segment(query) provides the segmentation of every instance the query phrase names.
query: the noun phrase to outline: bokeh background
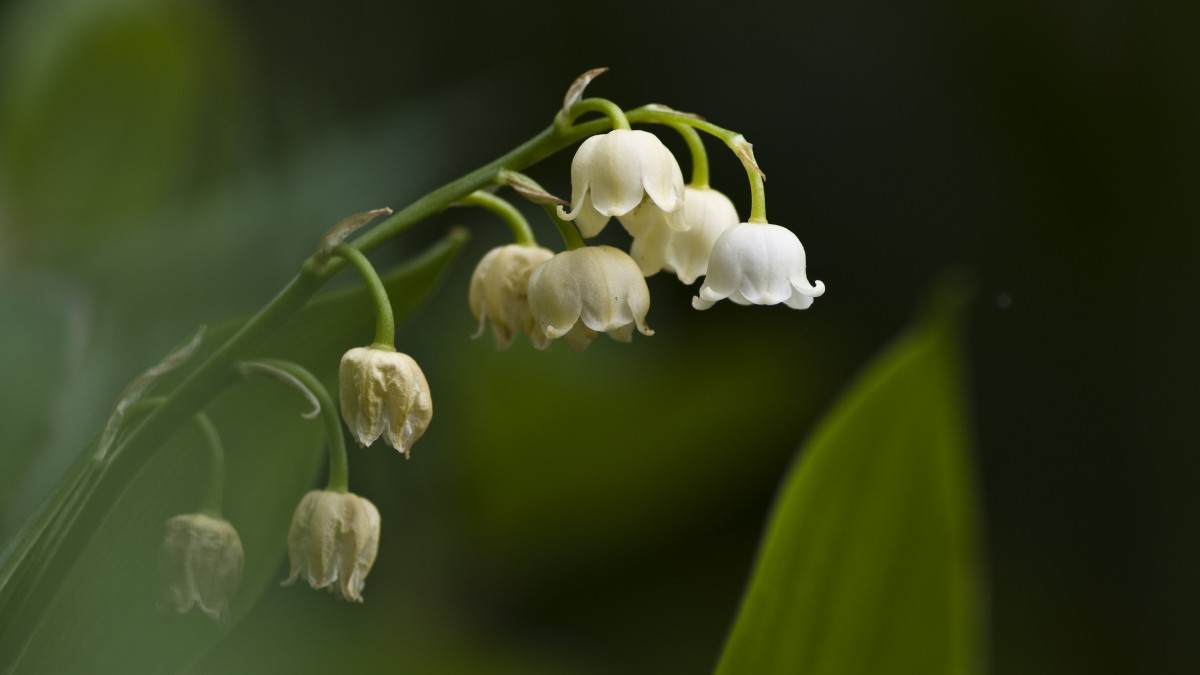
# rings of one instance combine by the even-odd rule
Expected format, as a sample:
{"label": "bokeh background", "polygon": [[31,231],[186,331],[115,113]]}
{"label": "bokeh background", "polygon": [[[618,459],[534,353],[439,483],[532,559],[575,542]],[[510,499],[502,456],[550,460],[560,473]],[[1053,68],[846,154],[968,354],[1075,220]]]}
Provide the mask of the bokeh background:
{"label": "bokeh background", "polygon": [[[589,67],[611,67],[589,90],[627,106],[660,101],[745,133],[766,173],[770,219],[796,230],[808,250],[810,275],[830,288],[810,311],[725,307],[692,312],[689,289],[666,277],[651,278],[653,338],[538,354],[523,343],[497,354],[487,337],[473,342],[465,288],[475,260],[507,234],[485,215],[452,211],[378,253],[380,263],[408,258],[454,224],[472,235],[439,289],[399,334],[400,347],[420,359],[433,386],[439,414],[409,463],[377,448],[352,455],[352,485],[384,511],[383,546],[361,608],[295,588],[271,589],[195,672],[314,672],[339,666],[369,672],[706,672],[715,661],[736,608],[777,483],[807,432],[860,366],[903,326],[930,279],[952,264],[973,269],[979,294],[970,323],[970,385],[988,564],[991,663],[997,673],[1195,672],[1200,611],[1197,445],[1187,423],[1197,399],[1192,312],[1200,140],[1200,6],[1193,3],[978,2],[620,3],[425,3],[178,0],[10,0],[0,3],[0,478],[0,534],[9,537],[104,421],[121,387],[196,327],[257,309],[284,283],[326,228],[347,214],[385,205],[396,207],[506,151],[548,124],[569,81]],[[740,166],[711,143],[714,184],[749,210]],[[569,193],[568,152],[531,172],[553,192]],[[534,220],[543,243],[557,245],[552,228]]]}

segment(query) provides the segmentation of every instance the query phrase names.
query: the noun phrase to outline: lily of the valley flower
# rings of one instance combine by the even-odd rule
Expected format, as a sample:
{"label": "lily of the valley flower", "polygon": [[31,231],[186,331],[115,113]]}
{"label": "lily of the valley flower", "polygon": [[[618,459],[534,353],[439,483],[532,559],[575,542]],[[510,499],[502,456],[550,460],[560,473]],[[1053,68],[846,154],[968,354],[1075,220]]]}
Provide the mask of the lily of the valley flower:
{"label": "lily of the valley flower", "polygon": [[346,600],[362,602],[362,590],[377,553],[380,533],[380,515],[375,506],[366,499],[351,493],[341,493],[325,490],[313,490],[306,494],[295,511],[288,536],[288,550],[292,572],[282,585],[290,585],[303,575],[313,589],[327,588]]}
{"label": "lily of the valley flower", "polygon": [[627,216],[645,202],[663,213],[666,220],[676,229],[687,228],[682,220],[684,183],[679,165],[673,155],[654,134],[639,130],[617,129],[607,133],[590,137],[581,144],[572,162],[572,208],[570,213],[558,206],[558,215],[565,220],[574,220],[583,237],[593,237],[602,230],[611,217]]}
{"label": "lily of the valley flower", "polygon": [[710,254],[718,237],[728,229],[738,223],[738,215],[733,204],[724,194],[707,187],[686,186],[685,191],[684,206],[685,220],[690,229],[678,231],[669,227],[661,215],[650,215],[639,235],[634,236],[630,254],[647,277],[664,269],[675,272],[680,281],[688,285],[707,273]]}
{"label": "lily of the valley flower", "polygon": [[492,249],[480,261],[473,274],[469,290],[469,306],[479,325],[475,337],[482,335],[487,321],[491,322],[497,350],[508,348],[516,332],[525,332],[537,349],[547,349],[551,341],[538,327],[529,309],[528,290],[530,274],[535,267],[553,257],[553,253],[545,248],[512,244]]}
{"label": "lily of the valley flower", "polygon": [[243,565],[243,550],[238,534],[230,523],[222,519],[199,513],[175,516],[167,521],[165,537],[160,552],[159,567],[164,584],[163,601],[182,614],[196,607],[211,619],[218,620],[224,616],[240,582]]}
{"label": "lily of the valley flower", "polygon": [[740,223],[725,231],[717,240],[710,255],[707,273],[698,296],[693,298],[693,307],[699,310],[707,309],[719,300],[727,298],[738,304],[770,305],[784,303],[795,309],[805,309],[826,290],[822,281],[812,284],[807,280],[805,250],[795,234],[783,227],[764,223]]}
{"label": "lily of the valley flower", "polygon": [[386,433],[388,442],[397,450],[409,456],[412,446],[426,430],[432,417],[432,405],[428,384],[420,368],[412,358],[405,354],[376,347],[352,348],[342,358],[339,371],[340,399],[343,416],[348,427],[360,445],[367,446]]}
{"label": "lily of the valley flower", "polygon": [[628,254],[610,246],[590,246],[559,253],[533,270],[529,283],[529,305],[534,318],[545,335],[552,339],[563,337],[576,348],[585,347],[597,332],[607,332],[615,339],[628,342],[631,338],[634,327],[645,336],[653,334],[644,321],[650,305],[649,290],[638,266]]}

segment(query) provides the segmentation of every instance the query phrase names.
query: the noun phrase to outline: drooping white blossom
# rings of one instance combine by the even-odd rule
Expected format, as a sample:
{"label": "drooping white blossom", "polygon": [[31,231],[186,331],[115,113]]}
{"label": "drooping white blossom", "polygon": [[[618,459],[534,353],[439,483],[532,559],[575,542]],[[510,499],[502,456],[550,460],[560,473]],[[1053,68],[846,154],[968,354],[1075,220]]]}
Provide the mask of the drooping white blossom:
{"label": "drooping white blossom", "polygon": [[159,559],[160,574],[163,582],[163,603],[184,614],[195,607],[213,620],[223,619],[240,582],[243,566],[243,549],[238,534],[230,523],[222,519],[200,513],[178,515],[168,520]]}
{"label": "drooping white blossom", "polygon": [[596,236],[612,217],[625,217],[645,202],[650,208],[660,210],[667,222],[677,229],[683,228],[684,186],[681,170],[673,155],[654,134],[640,130],[616,129],[607,133],[590,137],[582,143],[572,161],[572,209],[568,212],[560,206],[557,212],[562,219],[575,221],[583,237]]}
{"label": "drooping white blossom", "polygon": [[640,233],[634,236],[631,254],[646,277],[664,270],[675,272],[680,281],[688,285],[707,272],[710,254],[718,237],[728,229],[738,223],[738,214],[733,204],[724,194],[707,187],[686,186],[685,190],[684,209],[687,230],[679,231],[669,227],[659,212],[650,212],[640,224]]}
{"label": "drooping white blossom", "polygon": [[432,404],[428,384],[422,371],[413,359],[406,354],[374,347],[350,349],[342,358],[339,369],[340,401],[345,422],[359,444],[366,447],[386,433],[388,442],[397,450],[408,456],[413,445],[427,429],[432,416]]}
{"label": "drooping white blossom", "polygon": [[303,576],[314,589],[327,588],[345,600],[361,602],[365,579],[376,558],[380,533],[380,513],[369,500],[351,493],[340,493],[327,490],[313,490],[306,494],[295,511],[288,536],[288,548],[291,570],[283,585],[290,585]]}
{"label": "drooping white blossom", "polygon": [[559,253],[533,270],[529,283],[529,305],[534,318],[545,335],[552,339],[563,337],[577,349],[585,348],[597,332],[605,332],[618,341],[630,341],[634,327],[644,335],[653,335],[645,321],[650,305],[649,290],[638,266],[628,254],[610,246],[589,246]]}
{"label": "drooping white blossom", "polygon": [[719,300],[727,298],[738,304],[772,305],[782,303],[796,309],[805,309],[826,290],[823,282],[810,283],[807,278],[805,250],[796,235],[786,228],[766,223],[740,223],[725,231],[714,244],[709,260],[707,274],[698,295],[693,298],[693,307],[699,310],[707,309]]}
{"label": "drooping white blossom", "polygon": [[482,336],[487,322],[491,323],[497,349],[505,349],[510,345],[514,335],[519,332],[526,332],[536,349],[547,349],[551,342],[536,324],[530,311],[528,297],[528,285],[531,272],[538,265],[553,257],[553,252],[542,247],[511,244],[492,249],[479,262],[472,276],[468,300],[473,315],[479,323],[475,337]]}

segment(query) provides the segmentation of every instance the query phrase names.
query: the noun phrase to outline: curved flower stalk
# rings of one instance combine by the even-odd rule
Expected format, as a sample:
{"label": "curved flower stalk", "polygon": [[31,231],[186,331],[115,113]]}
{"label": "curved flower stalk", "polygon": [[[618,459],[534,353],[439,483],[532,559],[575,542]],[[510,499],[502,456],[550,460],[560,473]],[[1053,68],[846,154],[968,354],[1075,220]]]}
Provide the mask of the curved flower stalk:
{"label": "curved flower stalk", "polygon": [[826,290],[822,281],[812,284],[807,280],[805,250],[795,234],[783,227],[765,223],[739,223],[726,231],[716,240],[708,264],[708,271],[698,295],[693,298],[693,307],[699,310],[707,309],[720,300],[727,298],[738,304],[772,305],[782,303],[795,309],[806,309]]}
{"label": "curved flower stalk", "polygon": [[478,322],[478,329],[473,338],[483,335],[486,323],[490,321],[497,349],[505,349],[510,345],[514,335],[519,332],[527,334],[535,348],[543,350],[550,346],[550,339],[540,330],[530,310],[528,296],[529,279],[534,268],[552,258],[554,253],[542,247],[513,244],[492,249],[479,262],[472,277],[468,298],[472,314]]}
{"label": "curved flower stalk", "polygon": [[343,357],[339,368],[340,402],[345,422],[359,444],[366,447],[385,434],[389,443],[398,451],[409,457],[413,445],[427,429],[432,417],[432,403],[428,384],[422,370],[410,356],[399,352],[373,347],[360,347],[349,350]]}
{"label": "curved flower stalk", "polygon": [[379,511],[369,500],[354,494],[322,490],[314,490],[307,493],[296,509],[288,535],[288,549],[291,568],[290,575],[281,585],[290,585],[303,576],[314,589],[327,588],[346,601],[362,602],[362,588],[377,555],[381,523]]}
{"label": "curved flower stalk", "polygon": [[683,219],[684,202],[682,173],[676,159],[656,135],[640,130],[616,129],[607,133],[590,137],[581,144],[572,162],[572,209],[568,212],[559,205],[558,214],[564,220],[575,221],[583,237],[593,237],[603,229],[611,217],[624,217],[645,203],[649,208],[661,211],[666,221],[675,229],[687,229]]}
{"label": "curved flower stalk", "polygon": [[644,321],[650,305],[649,291],[639,268],[628,254],[610,246],[590,246],[559,253],[533,270],[529,283],[529,307],[542,332],[550,339],[565,337],[576,348],[586,347],[597,332],[606,332],[619,341],[630,342],[634,327],[645,336],[653,335]]}
{"label": "curved flower stalk", "polygon": [[660,215],[652,215],[640,235],[634,237],[631,254],[645,276],[650,276],[664,269],[675,273],[680,281],[689,285],[707,273],[710,254],[719,236],[739,221],[736,208],[724,194],[707,187],[686,186],[685,191],[685,221],[690,228],[682,232],[670,228]]}

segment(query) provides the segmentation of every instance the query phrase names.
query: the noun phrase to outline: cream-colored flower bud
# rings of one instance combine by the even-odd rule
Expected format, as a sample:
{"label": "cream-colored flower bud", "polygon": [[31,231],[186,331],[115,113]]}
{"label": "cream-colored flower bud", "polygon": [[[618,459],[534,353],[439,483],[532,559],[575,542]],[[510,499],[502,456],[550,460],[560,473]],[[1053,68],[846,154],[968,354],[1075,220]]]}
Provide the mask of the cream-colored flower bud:
{"label": "cream-colored flower bud", "polygon": [[236,530],[226,520],[198,513],[175,516],[168,520],[159,560],[160,571],[163,581],[163,602],[183,614],[196,607],[213,620],[219,620],[224,616],[240,582],[243,565],[243,549]]}
{"label": "cream-colored flower bud", "polygon": [[570,212],[558,206],[558,215],[565,220],[574,220],[583,237],[597,236],[611,217],[626,216],[646,201],[650,208],[660,210],[671,227],[685,230],[687,226],[682,221],[684,205],[683,193],[684,185],[681,170],[673,155],[654,134],[639,130],[618,129],[590,137],[581,144],[572,162],[572,208]]}
{"label": "cream-colored flower bud", "polygon": [[313,490],[306,494],[295,511],[288,536],[288,548],[291,572],[282,585],[290,585],[303,575],[313,589],[327,588],[346,600],[362,602],[362,588],[377,555],[380,531],[380,515],[375,506],[366,499],[351,493],[340,493],[324,490]]}
{"label": "cream-colored flower bud", "polygon": [[492,249],[481,259],[474,272],[469,289],[469,304],[473,315],[479,323],[475,337],[482,336],[487,321],[491,322],[497,349],[507,349],[517,331],[526,333],[536,348],[545,350],[551,342],[539,329],[530,312],[528,298],[528,285],[531,272],[538,265],[553,257],[553,253],[545,248],[512,244]]}
{"label": "cream-colored flower bud", "polygon": [[348,427],[360,445],[367,446],[386,433],[388,442],[397,450],[408,456],[412,446],[426,430],[432,417],[432,404],[427,381],[420,368],[412,358],[402,353],[371,347],[350,349],[342,358],[339,371],[340,399],[343,417]]}
{"label": "cream-colored flower bud", "polygon": [[628,342],[635,326],[644,336],[653,334],[644,321],[650,305],[649,291],[638,265],[624,252],[610,246],[590,246],[559,253],[533,270],[529,283],[529,305],[534,318],[545,335],[553,340],[565,336],[578,350],[586,346],[594,335],[587,331],[606,332],[615,339]]}
{"label": "cream-colored flower bud", "polygon": [[708,309],[717,301],[727,298],[738,304],[772,305],[782,303],[794,309],[805,309],[812,305],[813,299],[822,295],[826,290],[823,282],[810,283],[807,278],[805,250],[795,234],[784,227],[763,223],[740,223],[725,231],[716,241],[709,260],[707,274],[698,295],[693,298],[693,307],[700,310]]}
{"label": "cream-colored flower bud", "polygon": [[[724,194],[707,187],[687,186],[685,190],[685,220],[689,227],[686,231],[678,231],[669,227],[661,216],[652,211],[643,217],[640,233],[634,237],[630,253],[646,277],[665,269],[675,272],[680,281],[688,285],[707,272],[710,254],[716,241],[722,233],[739,222],[736,208]],[[642,211],[644,207],[635,211],[633,215]]]}

